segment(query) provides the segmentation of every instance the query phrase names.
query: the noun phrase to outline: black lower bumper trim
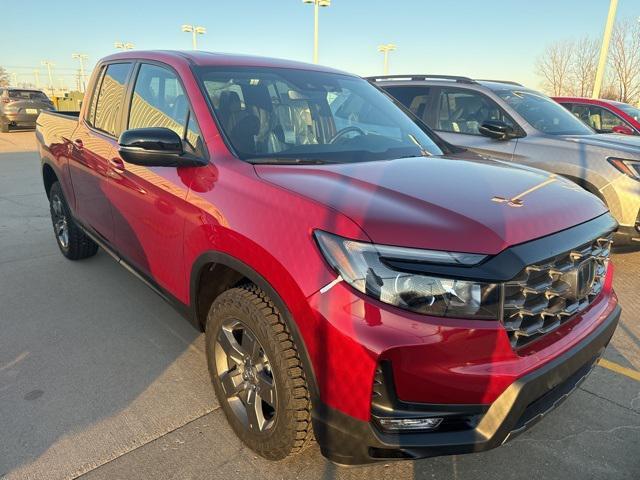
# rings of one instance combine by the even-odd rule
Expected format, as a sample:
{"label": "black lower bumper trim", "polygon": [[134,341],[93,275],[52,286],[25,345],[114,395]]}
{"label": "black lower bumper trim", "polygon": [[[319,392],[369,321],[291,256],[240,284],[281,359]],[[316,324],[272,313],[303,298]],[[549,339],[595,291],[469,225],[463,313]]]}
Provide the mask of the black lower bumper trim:
{"label": "black lower bumper trim", "polygon": [[[601,325],[578,345],[537,370],[517,380],[484,412],[476,426],[467,430],[418,433],[384,433],[371,422],[361,421],[321,404],[314,410],[314,433],[324,455],[336,463],[350,465],[393,459],[410,459],[484,451],[501,445],[534,424],[563,401],[584,379],[593,367],[612,337],[622,311],[617,305],[615,310],[603,321]],[[432,409],[426,404],[422,404],[424,416],[433,416],[434,411],[442,412],[444,405],[437,405]],[[451,405],[451,411],[460,411],[461,405]],[[418,413],[414,410],[410,413],[414,416]]]}

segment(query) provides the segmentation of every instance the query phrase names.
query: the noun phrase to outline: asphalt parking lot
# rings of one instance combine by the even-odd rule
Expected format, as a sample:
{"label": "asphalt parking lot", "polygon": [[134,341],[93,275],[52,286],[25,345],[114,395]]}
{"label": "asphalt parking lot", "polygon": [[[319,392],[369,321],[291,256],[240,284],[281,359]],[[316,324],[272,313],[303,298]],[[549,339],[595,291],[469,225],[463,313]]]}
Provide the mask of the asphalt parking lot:
{"label": "asphalt parking lot", "polygon": [[0,479],[148,479],[262,478],[267,479],[433,479],[519,479],[529,474],[538,478],[586,479],[640,479],[640,299],[640,252],[614,254],[617,277],[615,283],[624,311],[621,323],[605,355],[607,361],[596,368],[586,382],[545,420],[504,447],[485,453],[343,469],[323,459],[315,446],[296,457],[280,462],[266,462],[242,445],[228,427],[210,387],[204,358],[203,337],[157,296],[103,252],[83,262],[66,261],[57,250],[49,218],[48,206],[41,182],[33,131],[0,134]]}

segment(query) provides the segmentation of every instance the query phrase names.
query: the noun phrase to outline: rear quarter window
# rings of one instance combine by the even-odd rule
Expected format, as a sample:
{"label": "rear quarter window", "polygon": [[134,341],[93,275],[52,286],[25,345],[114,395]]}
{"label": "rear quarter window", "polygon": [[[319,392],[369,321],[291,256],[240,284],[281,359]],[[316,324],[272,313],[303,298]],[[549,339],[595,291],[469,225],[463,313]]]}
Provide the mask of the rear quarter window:
{"label": "rear quarter window", "polygon": [[95,111],[89,112],[94,116],[92,126],[112,136],[116,136],[119,132],[119,128],[118,123],[123,106],[126,90],[126,83],[132,67],[131,63],[108,64],[96,96]]}

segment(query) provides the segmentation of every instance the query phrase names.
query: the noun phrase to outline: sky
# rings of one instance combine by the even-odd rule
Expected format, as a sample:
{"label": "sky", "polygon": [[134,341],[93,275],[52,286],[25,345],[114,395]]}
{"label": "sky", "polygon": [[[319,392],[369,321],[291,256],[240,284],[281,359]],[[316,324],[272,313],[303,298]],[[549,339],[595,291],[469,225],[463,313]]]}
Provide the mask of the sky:
{"label": "sky", "polygon": [[[320,10],[320,42],[319,63],[362,75],[382,74],[383,57],[377,50],[379,44],[394,43],[398,49],[389,56],[390,74],[410,73],[454,74],[480,78],[507,79],[538,87],[540,80],[535,74],[535,60],[548,43],[558,40],[602,36],[610,0],[396,0],[332,0],[331,6]],[[89,69],[100,58],[116,51],[113,45],[115,41],[132,42],[136,49],[191,49],[191,35],[180,30],[183,23],[206,26],[207,34],[198,37],[199,49],[213,51],[261,55],[307,61],[312,61],[313,29],[313,7],[298,0],[205,0],[160,1],[140,0],[61,0],[55,1],[29,0],[25,2],[2,1],[2,39],[0,43],[0,65],[18,74],[18,81],[34,82],[33,69],[40,68],[40,83],[46,84],[46,68],[40,65],[43,59],[53,62],[54,83],[71,85],[78,62],[70,57],[73,52],[88,54]],[[640,17],[640,0],[619,0],[617,20]]]}

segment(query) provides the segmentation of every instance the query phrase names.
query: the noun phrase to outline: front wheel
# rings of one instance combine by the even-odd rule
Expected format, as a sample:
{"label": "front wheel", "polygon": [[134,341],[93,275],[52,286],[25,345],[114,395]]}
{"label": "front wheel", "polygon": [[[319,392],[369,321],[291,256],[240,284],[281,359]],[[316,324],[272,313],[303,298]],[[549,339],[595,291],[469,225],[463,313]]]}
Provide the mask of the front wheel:
{"label": "front wheel", "polygon": [[217,398],[231,426],[242,441],[253,450],[267,459],[278,460],[301,451],[312,439],[310,396],[300,359],[290,333],[280,314],[266,294],[254,285],[247,285],[228,290],[220,295],[211,306],[206,324],[206,346],[209,371]]}
{"label": "front wheel", "polygon": [[50,211],[55,235],[58,246],[62,254],[67,258],[73,260],[77,260],[87,258],[96,254],[99,246],[90,238],[85,233],[76,223],[72,217],[64,196],[59,182],[55,182],[51,187],[49,195],[50,203]]}

